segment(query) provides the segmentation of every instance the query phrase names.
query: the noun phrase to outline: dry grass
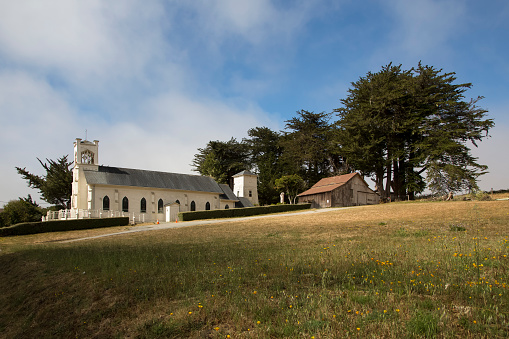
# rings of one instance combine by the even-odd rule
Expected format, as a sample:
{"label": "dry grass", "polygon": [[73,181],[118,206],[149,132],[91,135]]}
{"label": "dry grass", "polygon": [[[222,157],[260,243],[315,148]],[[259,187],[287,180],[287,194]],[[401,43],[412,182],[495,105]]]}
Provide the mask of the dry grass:
{"label": "dry grass", "polygon": [[0,309],[0,337],[53,337],[224,338],[229,334],[232,338],[299,337],[307,338],[354,337],[504,337],[509,335],[509,292],[508,251],[509,201],[454,201],[434,203],[405,202],[316,213],[220,223],[210,225],[136,233],[66,244],[55,241],[118,232],[127,228],[77,231],[0,239],[1,289],[0,304],[8,306]]}

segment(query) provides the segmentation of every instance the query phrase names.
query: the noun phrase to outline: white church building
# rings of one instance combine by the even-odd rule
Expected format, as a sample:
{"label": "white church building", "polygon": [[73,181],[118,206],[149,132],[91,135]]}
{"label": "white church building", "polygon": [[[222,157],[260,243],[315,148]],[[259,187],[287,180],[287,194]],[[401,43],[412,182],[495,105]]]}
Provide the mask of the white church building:
{"label": "white church building", "polygon": [[132,222],[176,221],[179,212],[192,211],[250,207],[258,204],[257,175],[247,171],[240,172],[234,176],[234,191],[227,185],[217,183],[213,178],[204,176],[153,171],[105,166],[99,165],[99,140],[90,141],[77,138],[74,144],[74,160],[71,209],[66,212],[65,217],[72,218],[99,218],[119,216],[129,216]]}

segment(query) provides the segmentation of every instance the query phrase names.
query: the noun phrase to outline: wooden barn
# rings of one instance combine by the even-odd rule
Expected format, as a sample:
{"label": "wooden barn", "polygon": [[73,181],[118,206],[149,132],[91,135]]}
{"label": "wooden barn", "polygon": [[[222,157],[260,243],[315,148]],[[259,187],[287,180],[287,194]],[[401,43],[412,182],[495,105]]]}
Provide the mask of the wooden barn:
{"label": "wooden barn", "polygon": [[358,173],[349,174],[326,178],[322,179],[308,190],[298,195],[299,203],[311,203],[313,208],[338,207],[378,204],[380,199],[378,194],[369,188],[368,185]]}

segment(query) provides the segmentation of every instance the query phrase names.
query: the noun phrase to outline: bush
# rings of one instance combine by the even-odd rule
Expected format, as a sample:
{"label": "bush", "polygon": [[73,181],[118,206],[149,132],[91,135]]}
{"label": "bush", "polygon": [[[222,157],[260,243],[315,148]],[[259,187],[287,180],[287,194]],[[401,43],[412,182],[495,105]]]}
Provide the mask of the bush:
{"label": "bush", "polygon": [[26,198],[20,198],[17,200],[12,200],[7,203],[4,207],[4,211],[0,213],[0,227],[4,227],[24,222],[36,222],[41,220],[43,213],[42,209],[34,202],[33,203],[32,199],[30,195]]}
{"label": "bush", "polygon": [[474,191],[476,192],[472,192],[471,195],[472,200],[485,201],[487,201],[492,200],[490,195],[486,192],[480,191]]}
{"label": "bush", "polygon": [[260,206],[243,208],[239,208],[220,210],[197,211],[189,212],[180,212],[178,215],[178,221],[186,221],[207,219],[224,218],[242,217],[266,214],[286,212],[290,211],[307,209],[311,209],[311,203],[305,204],[289,204],[265,206]]}
{"label": "bush", "polygon": [[0,236],[4,236],[23,235],[50,232],[77,230],[99,228],[117,226],[124,226],[129,224],[129,217],[117,217],[115,218],[93,219],[54,220],[56,221],[38,222],[26,222],[3,228],[0,228]]}

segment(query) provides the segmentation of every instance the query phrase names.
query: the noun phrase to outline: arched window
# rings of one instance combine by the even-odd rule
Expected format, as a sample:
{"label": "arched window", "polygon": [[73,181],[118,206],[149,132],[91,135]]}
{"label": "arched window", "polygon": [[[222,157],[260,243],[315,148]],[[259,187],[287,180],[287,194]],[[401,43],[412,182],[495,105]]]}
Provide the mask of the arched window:
{"label": "arched window", "polygon": [[206,210],[210,210],[211,207],[209,202],[206,202],[205,209]]}
{"label": "arched window", "polygon": [[129,210],[129,202],[127,197],[124,197],[122,201],[122,211],[124,212],[128,212]]}
{"label": "arched window", "polygon": [[195,201],[192,201],[190,205],[191,211],[196,211],[196,205]]}
{"label": "arched window", "polygon": [[144,198],[142,198],[140,204],[140,213],[146,213],[146,199]]}
{"label": "arched window", "polygon": [[229,205],[225,205],[225,209],[229,209]]}
{"label": "arched window", "polygon": [[103,199],[103,209],[104,211],[108,211],[110,207],[110,200],[108,196],[105,196]]}
{"label": "arched window", "polygon": [[158,213],[163,213],[163,201],[164,200],[160,199],[158,201]]}

